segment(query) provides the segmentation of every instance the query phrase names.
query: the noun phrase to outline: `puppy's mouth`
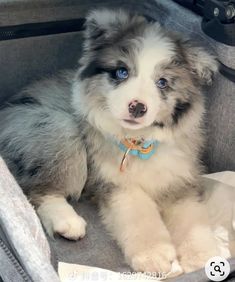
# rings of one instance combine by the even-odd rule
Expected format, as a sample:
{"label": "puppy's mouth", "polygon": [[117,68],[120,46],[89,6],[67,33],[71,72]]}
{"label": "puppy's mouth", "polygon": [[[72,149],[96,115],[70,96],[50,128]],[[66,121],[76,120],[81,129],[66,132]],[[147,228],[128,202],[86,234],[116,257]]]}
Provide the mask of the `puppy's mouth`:
{"label": "puppy's mouth", "polygon": [[122,127],[128,129],[135,130],[140,129],[144,127],[142,123],[139,121],[137,121],[133,119],[122,119],[121,122]]}
{"label": "puppy's mouth", "polygon": [[135,125],[140,124],[136,121],[131,119],[124,119],[123,121],[129,124]]}

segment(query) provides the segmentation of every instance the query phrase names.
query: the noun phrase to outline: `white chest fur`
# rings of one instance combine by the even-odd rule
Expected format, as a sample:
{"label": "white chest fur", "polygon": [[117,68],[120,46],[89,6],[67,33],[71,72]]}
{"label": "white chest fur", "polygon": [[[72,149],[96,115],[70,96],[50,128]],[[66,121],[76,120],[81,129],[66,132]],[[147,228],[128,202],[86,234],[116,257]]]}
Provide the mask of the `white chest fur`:
{"label": "white chest fur", "polygon": [[135,156],[128,156],[127,165],[122,173],[120,170],[120,164],[124,153],[117,148],[116,148],[109,154],[101,154],[99,158],[95,158],[98,163],[99,172],[104,180],[114,183],[114,184],[122,187],[128,189],[134,188],[138,186],[145,190],[149,194],[153,197],[156,197],[158,193],[172,186],[180,185],[187,180],[191,180],[193,176],[193,163],[189,156],[178,148],[172,145],[162,143],[158,147],[154,155],[149,160],[143,160]]}

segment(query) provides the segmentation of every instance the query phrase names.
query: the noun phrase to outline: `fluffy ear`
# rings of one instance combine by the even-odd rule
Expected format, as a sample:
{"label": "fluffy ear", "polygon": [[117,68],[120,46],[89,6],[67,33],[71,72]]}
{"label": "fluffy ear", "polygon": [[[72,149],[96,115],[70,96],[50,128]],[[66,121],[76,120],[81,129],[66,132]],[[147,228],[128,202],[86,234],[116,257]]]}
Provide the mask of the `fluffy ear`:
{"label": "fluffy ear", "polygon": [[86,19],[85,39],[90,43],[104,40],[108,38],[129,27],[135,23],[136,24],[146,21],[144,17],[134,15],[132,16],[128,12],[121,10],[116,11],[107,9],[103,9],[99,10],[94,10],[89,13]]}
{"label": "fluffy ear", "polygon": [[184,50],[183,52],[186,58],[186,61],[189,63],[192,73],[197,75],[201,83],[204,84],[210,85],[212,82],[214,74],[218,71],[218,62],[216,59],[216,57],[206,51],[205,50],[204,48],[195,46],[188,40],[180,43],[182,44]]}

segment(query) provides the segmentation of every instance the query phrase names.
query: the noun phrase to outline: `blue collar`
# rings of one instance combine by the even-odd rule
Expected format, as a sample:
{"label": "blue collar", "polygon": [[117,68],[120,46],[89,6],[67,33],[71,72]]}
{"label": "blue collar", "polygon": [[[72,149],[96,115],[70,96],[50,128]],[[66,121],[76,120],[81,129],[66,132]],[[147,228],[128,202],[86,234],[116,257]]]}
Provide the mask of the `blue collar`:
{"label": "blue collar", "polygon": [[138,156],[140,159],[147,160],[156,152],[156,149],[159,144],[159,141],[154,140],[150,141],[144,141],[143,143],[137,144],[133,142],[134,141],[129,139],[125,139],[119,143],[119,148],[123,151],[127,153],[129,155]]}

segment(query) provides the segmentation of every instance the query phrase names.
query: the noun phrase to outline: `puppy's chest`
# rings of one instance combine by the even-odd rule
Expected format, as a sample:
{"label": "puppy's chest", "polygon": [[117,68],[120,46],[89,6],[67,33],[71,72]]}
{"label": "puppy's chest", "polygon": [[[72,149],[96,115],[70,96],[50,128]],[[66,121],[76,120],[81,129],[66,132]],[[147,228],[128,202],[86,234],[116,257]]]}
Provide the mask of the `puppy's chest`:
{"label": "puppy's chest", "polygon": [[154,155],[147,160],[141,159],[139,157],[131,155],[127,155],[123,169],[123,171],[120,171],[120,167],[124,153],[117,148],[109,148],[109,150],[103,148],[95,155],[93,157],[94,164],[96,169],[93,172],[93,177],[101,177],[104,181],[129,189],[139,186],[155,197],[159,192],[163,191],[173,185],[175,185],[183,178],[189,177],[190,173],[190,161],[184,153],[173,147],[164,145],[160,145]]}

